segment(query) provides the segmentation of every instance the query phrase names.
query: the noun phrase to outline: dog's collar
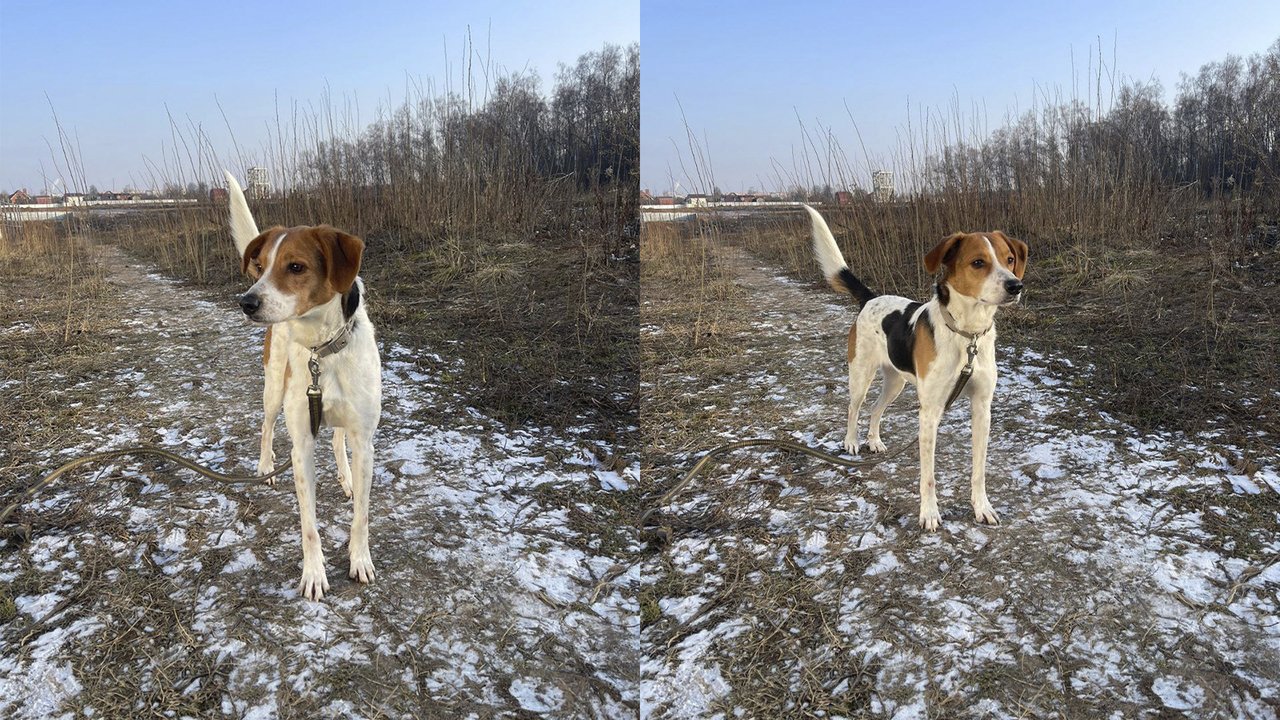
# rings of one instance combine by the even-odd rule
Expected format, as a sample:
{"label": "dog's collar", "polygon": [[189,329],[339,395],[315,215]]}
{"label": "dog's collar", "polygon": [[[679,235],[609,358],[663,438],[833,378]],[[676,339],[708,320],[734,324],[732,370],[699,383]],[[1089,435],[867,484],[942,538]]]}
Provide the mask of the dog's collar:
{"label": "dog's collar", "polygon": [[962,330],[957,327],[954,319],[945,306],[940,304],[939,306],[946,326],[953,332],[973,342],[983,336],[994,327],[994,321],[983,331],[975,333]]}
{"label": "dog's collar", "polygon": [[335,335],[325,342],[310,348],[313,358],[322,359],[339,352],[345,348],[349,342],[353,333],[356,318],[353,316],[342,325]]}
{"label": "dog's collar", "polygon": [[344,322],[335,335],[325,342],[310,348],[313,358],[321,359],[337,353],[344,349],[348,343],[353,332],[356,319],[355,313],[361,302],[360,284],[358,279],[342,297],[342,306]]}

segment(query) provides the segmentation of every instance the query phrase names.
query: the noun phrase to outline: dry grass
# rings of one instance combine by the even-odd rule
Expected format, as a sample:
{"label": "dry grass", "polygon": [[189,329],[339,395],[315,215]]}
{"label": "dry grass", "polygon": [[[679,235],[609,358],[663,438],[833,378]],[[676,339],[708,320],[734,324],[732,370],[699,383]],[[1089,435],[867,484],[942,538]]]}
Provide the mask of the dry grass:
{"label": "dry grass", "polygon": [[[27,223],[20,229],[8,227],[0,244],[0,263],[5,269],[0,280],[0,307],[5,308],[0,320],[0,400],[5,409],[5,422],[0,423],[0,487],[11,488],[18,482],[17,470],[44,448],[69,446],[77,436],[77,406],[95,401],[93,397],[75,388],[78,381],[106,370],[99,354],[109,341],[110,329],[119,323],[108,308],[108,300],[119,291],[104,280],[100,265],[94,259],[92,251],[69,234],[66,227],[55,223]],[[54,379],[53,383],[39,382],[38,378]]]}
{"label": "dry grass", "polygon": [[711,379],[744,371],[750,363],[741,352],[751,317],[742,311],[741,300],[744,292],[734,284],[732,276],[716,263],[711,251],[714,230],[666,223],[648,223],[642,230],[641,323],[652,329],[640,339],[641,381],[644,404],[641,420],[642,463],[641,478],[646,487],[652,489],[657,468],[669,466],[672,454],[691,451],[706,442],[701,433],[706,411],[696,407],[697,402],[680,390],[679,378],[688,375]]}
{"label": "dry grass", "polygon": [[[1260,449],[1267,436],[1280,438],[1280,398],[1271,390],[1280,385],[1280,373],[1273,359],[1280,355],[1280,331],[1269,311],[1280,302],[1280,290],[1271,279],[1280,273],[1280,255],[1274,250],[1214,237],[1218,225],[1212,213],[1189,211],[1169,218],[1155,238],[1125,241],[1076,238],[1040,230],[1021,235],[1031,247],[1027,301],[1001,328],[1003,338],[1030,343],[1097,366],[1109,381],[1096,387],[1101,409],[1146,427],[1198,432],[1211,423],[1225,427],[1238,445]],[[932,293],[933,280],[924,273],[921,257],[948,232],[937,230],[925,238],[913,238],[909,227],[865,227],[858,212],[842,208],[823,209],[852,269],[874,290],[925,299]],[[800,213],[730,221],[703,220],[703,225],[715,223],[725,240],[737,243],[803,281],[821,283],[809,246],[809,226]],[[926,210],[906,211],[927,201],[917,200],[898,209],[903,218],[922,216]],[[1262,222],[1254,235],[1265,238],[1269,225]]]}

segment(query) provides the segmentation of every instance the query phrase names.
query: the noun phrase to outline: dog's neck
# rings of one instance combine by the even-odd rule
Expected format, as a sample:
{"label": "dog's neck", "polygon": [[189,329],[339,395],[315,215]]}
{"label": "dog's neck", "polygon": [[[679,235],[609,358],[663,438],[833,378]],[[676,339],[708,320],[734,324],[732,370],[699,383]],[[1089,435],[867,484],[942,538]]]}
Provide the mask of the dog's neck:
{"label": "dog's neck", "polygon": [[975,299],[959,293],[948,285],[940,285],[936,299],[940,306],[946,310],[951,316],[957,329],[970,333],[982,333],[993,326],[995,314],[999,306],[982,303]]}
{"label": "dog's neck", "polygon": [[336,295],[331,300],[310,310],[303,315],[289,320],[290,330],[290,339],[310,349],[326,342],[338,334],[347,320],[343,310],[344,295]]}

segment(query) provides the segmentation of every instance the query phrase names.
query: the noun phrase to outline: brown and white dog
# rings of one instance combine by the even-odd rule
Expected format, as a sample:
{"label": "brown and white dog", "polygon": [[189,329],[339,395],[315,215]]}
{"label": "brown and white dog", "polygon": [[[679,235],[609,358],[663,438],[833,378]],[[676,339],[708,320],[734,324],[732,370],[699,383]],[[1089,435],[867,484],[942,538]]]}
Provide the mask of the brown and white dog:
{"label": "brown and white dog", "polygon": [[839,292],[849,293],[863,306],[848,336],[848,365],[850,397],[845,449],[856,454],[859,448],[857,425],[862,403],[878,368],[884,376],[883,388],[871,411],[867,444],[871,452],[886,451],[878,430],[883,412],[909,381],[916,385],[919,398],[920,503],[919,524],[931,532],[940,526],[934,476],[934,455],[937,429],[948,400],[967,361],[971,344],[976,346],[971,376],[962,393],[971,401],[973,461],[971,480],[971,502],[978,523],[998,524],[985,490],[985,469],[991,406],[996,380],[994,315],[999,307],[1020,300],[1029,251],[1026,244],[1001,232],[956,233],[940,241],[924,258],[925,269],[932,274],[944,268],[935,296],[926,304],[895,296],[877,296],[851,273],[824,219],[812,208],[805,206],[811,218],[814,252],[830,285]]}
{"label": "brown and white dog", "polygon": [[[381,401],[381,363],[358,275],[364,246],[361,239],[328,226],[273,227],[260,234],[236,178],[225,172],[229,187],[231,231],[242,260],[242,271],[256,281],[238,302],[250,321],[268,326],[264,354],[265,377],[263,426],[260,444],[259,474],[269,473],[275,464],[272,444],[275,419],[283,406],[292,449],[293,473],[301,520],[303,556],[300,590],[304,597],[318,601],[329,588],[316,520],[314,451],[316,439],[312,434],[307,389],[312,376],[308,362],[318,362],[324,424],[334,427],[333,442],[341,487],[354,504],[349,543],[350,577],[364,584],[372,581],[375,573],[368,545],[368,513],[373,464],[373,436],[379,422]],[[352,454],[350,466],[345,451],[349,441]]]}

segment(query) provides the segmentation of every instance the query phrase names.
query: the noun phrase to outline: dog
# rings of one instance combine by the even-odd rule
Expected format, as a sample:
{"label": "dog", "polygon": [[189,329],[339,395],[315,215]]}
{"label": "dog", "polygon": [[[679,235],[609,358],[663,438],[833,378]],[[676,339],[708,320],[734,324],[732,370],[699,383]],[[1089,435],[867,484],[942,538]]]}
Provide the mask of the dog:
{"label": "dog", "polygon": [[[359,238],[326,225],[285,228],[278,226],[259,232],[238,182],[225,170],[229,190],[231,232],[240,256],[242,271],[255,282],[237,301],[249,321],[267,326],[264,354],[265,383],[263,401],[265,413],[260,440],[259,475],[272,471],[275,459],[272,448],[274,422],[282,407],[290,440],[295,488],[300,512],[303,556],[300,592],[305,599],[320,600],[329,588],[315,514],[315,470],[311,396],[318,388],[322,421],[334,429],[333,441],[340,485],[354,506],[349,542],[350,577],[361,583],[372,583],[375,573],[368,542],[368,513],[373,464],[373,437],[381,415],[381,363],[359,273],[365,243]],[[351,444],[351,464],[347,461],[346,445]]]}
{"label": "dog", "polygon": [[851,273],[823,217],[806,204],[812,225],[813,250],[827,281],[836,291],[852,295],[862,308],[848,334],[847,352],[850,399],[844,449],[855,454],[859,451],[858,420],[864,398],[878,368],[884,377],[882,390],[870,414],[867,445],[870,452],[886,451],[879,432],[882,413],[909,381],[916,385],[919,398],[920,507],[919,525],[926,530],[937,531],[941,522],[935,490],[934,457],[938,425],[964,369],[973,371],[962,391],[971,401],[973,461],[971,479],[971,501],[977,523],[995,525],[999,522],[985,491],[985,469],[991,406],[996,380],[994,317],[999,307],[1020,301],[1028,256],[1027,244],[998,231],[981,233],[955,233],[943,239],[924,258],[925,269],[932,275],[943,269],[934,297],[924,304],[899,296],[877,295]]}

